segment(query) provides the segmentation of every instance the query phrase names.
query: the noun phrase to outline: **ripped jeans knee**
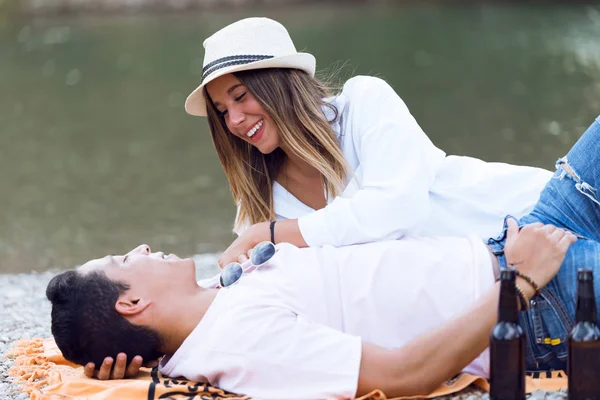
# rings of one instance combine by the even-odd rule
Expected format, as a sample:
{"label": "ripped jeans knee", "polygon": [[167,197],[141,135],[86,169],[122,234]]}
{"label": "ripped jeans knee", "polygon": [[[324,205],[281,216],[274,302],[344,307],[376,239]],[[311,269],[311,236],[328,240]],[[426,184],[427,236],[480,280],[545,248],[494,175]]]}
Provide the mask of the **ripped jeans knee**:
{"label": "ripped jeans knee", "polygon": [[581,175],[576,171],[573,168],[570,164],[566,156],[558,159],[556,163],[556,169],[561,172],[555,179],[563,180],[564,179],[572,179],[575,183],[575,188],[582,194],[600,206],[600,201],[597,193],[597,189],[592,186],[581,178]]}

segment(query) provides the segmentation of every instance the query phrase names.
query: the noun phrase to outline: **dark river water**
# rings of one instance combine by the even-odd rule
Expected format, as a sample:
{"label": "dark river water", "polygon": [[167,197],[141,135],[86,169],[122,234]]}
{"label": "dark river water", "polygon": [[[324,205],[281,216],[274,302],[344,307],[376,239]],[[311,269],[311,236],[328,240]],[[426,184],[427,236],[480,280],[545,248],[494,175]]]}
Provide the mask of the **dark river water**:
{"label": "dark river water", "polygon": [[0,272],[18,272],[71,267],[91,257],[123,252],[142,242],[183,255],[223,251],[233,238],[231,231],[235,210],[224,175],[212,146],[204,119],[187,115],[183,109],[184,99],[201,79],[203,39],[226,24],[246,16],[264,15],[277,19],[289,29],[298,49],[314,53],[319,69],[338,68],[341,80],[355,74],[372,74],[386,79],[398,91],[433,142],[450,154],[470,155],[485,159],[553,168],[554,161],[565,152],[600,111],[600,6],[562,5],[524,6],[509,4],[358,6],[343,8],[319,6],[234,11],[202,12],[184,15],[20,20],[4,20],[0,28]]}

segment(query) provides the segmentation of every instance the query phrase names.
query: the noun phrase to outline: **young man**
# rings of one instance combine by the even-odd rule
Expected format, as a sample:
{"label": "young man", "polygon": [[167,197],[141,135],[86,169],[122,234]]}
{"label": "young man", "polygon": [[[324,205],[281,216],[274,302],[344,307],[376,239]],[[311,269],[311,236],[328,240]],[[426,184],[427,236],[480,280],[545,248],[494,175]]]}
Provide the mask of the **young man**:
{"label": "young man", "polygon": [[[58,345],[67,359],[83,364],[91,361],[99,365],[104,357],[124,352],[152,359],[165,353],[159,368],[165,375],[210,383],[223,389],[264,399],[288,399],[352,398],[378,388],[391,397],[427,393],[461,370],[486,376],[489,362],[482,353],[487,346],[490,331],[495,322],[499,284],[495,283],[495,260],[484,243],[474,238],[415,238],[340,248],[297,248],[288,244],[280,244],[274,256],[263,266],[243,275],[235,285],[217,289],[214,280],[195,282],[194,261],[152,252],[145,244],[122,256],[109,256],[88,262],[78,269],[61,273],[50,282],[46,293],[52,302],[52,331]],[[549,225],[533,224],[519,231],[516,221],[510,220],[505,255],[519,262],[517,268],[542,287],[555,275],[575,236]],[[530,299],[535,290],[520,278],[518,284]],[[574,269],[567,260],[563,268]]]}

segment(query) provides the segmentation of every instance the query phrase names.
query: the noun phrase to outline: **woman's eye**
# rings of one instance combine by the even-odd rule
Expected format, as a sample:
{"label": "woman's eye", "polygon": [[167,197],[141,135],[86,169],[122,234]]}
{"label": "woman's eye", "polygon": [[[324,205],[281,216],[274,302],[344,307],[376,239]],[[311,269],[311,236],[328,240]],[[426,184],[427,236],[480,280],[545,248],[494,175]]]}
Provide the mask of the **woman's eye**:
{"label": "woman's eye", "polygon": [[237,101],[240,101],[241,100],[245,97],[246,93],[247,92],[244,92],[242,93],[234,99]]}
{"label": "woman's eye", "polygon": [[222,118],[224,118],[227,114],[227,110],[223,110],[225,111],[219,112],[219,116]]}

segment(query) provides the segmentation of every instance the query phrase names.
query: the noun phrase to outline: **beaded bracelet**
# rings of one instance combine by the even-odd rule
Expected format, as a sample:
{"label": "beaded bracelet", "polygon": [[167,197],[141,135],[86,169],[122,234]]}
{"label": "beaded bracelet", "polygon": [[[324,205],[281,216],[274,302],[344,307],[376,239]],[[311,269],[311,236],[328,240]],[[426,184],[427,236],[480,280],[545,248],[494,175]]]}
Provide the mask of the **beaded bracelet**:
{"label": "beaded bracelet", "polygon": [[525,294],[525,293],[520,287],[517,283],[515,286],[521,307],[521,311],[527,311],[529,308],[529,300]]}
{"label": "beaded bracelet", "polygon": [[532,278],[531,278],[527,275],[524,274],[518,270],[515,269],[516,274],[517,276],[522,278],[523,279],[534,289],[535,293],[534,295],[538,295],[539,293],[539,288],[538,284],[534,282]]}

